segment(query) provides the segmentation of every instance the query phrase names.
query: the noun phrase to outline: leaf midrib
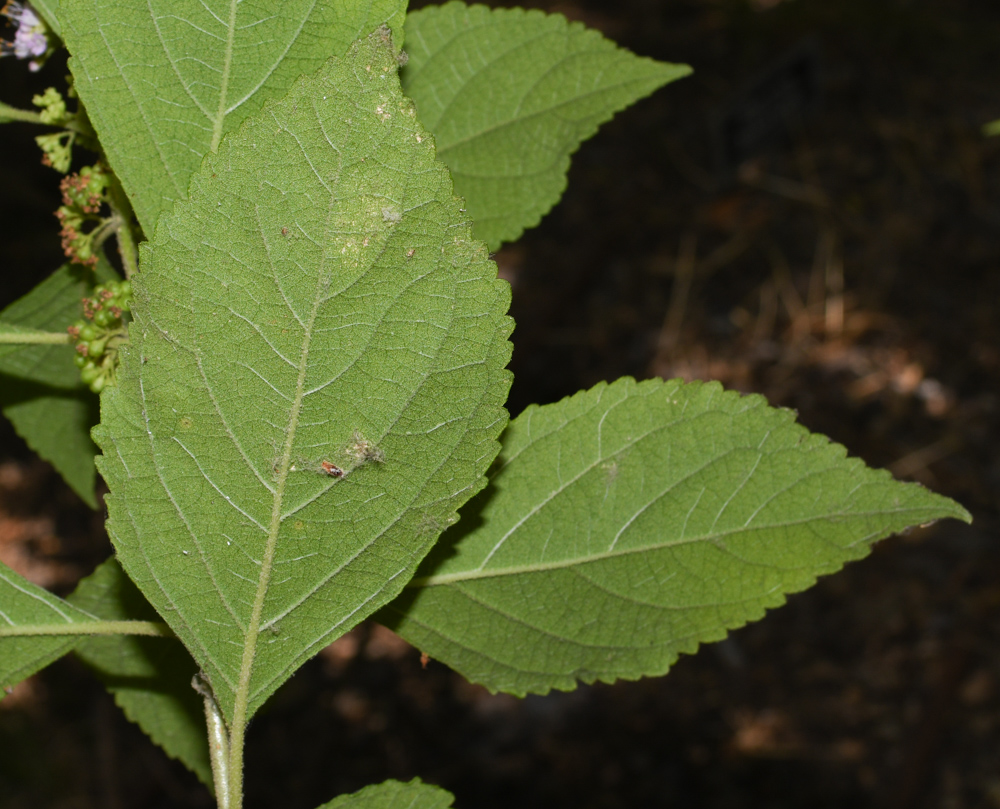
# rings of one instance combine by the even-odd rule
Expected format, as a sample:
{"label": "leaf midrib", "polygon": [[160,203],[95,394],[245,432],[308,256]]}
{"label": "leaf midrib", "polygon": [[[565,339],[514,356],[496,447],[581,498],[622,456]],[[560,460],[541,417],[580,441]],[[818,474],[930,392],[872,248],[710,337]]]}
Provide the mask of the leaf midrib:
{"label": "leaf midrib", "polygon": [[283,508],[284,494],[292,463],[293,447],[299,419],[305,398],[305,382],[308,371],[309,350],[317,316],[323,297],[322,289],[327,257],[325,253],[316,277],[316,289],[308,321],[305,325],[295,392],[289,414],[285,440],[272,501],[272,510],[265,550],[262,557],[257,590],[244,641],[244,650],[234,705],[234,725],[242,727],[247,715],[251,681],[259,636],[262,629],[261,619],[275,558],[278,537],[283,520]]}
{"label": "leaf midrib", "polygon": [[[536,118],[551,115],[557,115],[560,110],[573,107],[583,100],[623,88],[633,84],[651,81],[652,76],[638,77],[599,87],[534,112],[518,115],[479,130],[465,137],[449,142],[445,145],[439,146],[438,151],[440,157],[459,147],[475,140],[530,121]],[[581,119],[562,118],[562,120],[571,121],[577,132],[590,123],[598,116],[589,116]],[[443,117],[447,107],[438,118],[438,124]],[[614,114],[613,110],[604,117],[609,118]],[[627,106],[627,102],[623,102],[619,107]],[[520,100],[522,104],[527,95]],[[449,108],[453,102],[449,102]]]}
{"label": "leaf midrib", "polygon": [[[487,569],[481,567],[499,550],[499,545],[493,548],[479,566],[465,571],[413,578],[405,587],[410,588],[438,586],[464,581],[469,581],[568,568],[636,553],[651,552],[706,541],[714,543],[749,530],[769,530],[806,525],[815,521],[841,517],[866,516],[860,513],[839,513],[831,512],[825,515],[815,515],[799,520],[775,522],[753,527],[746,525],[727,531],[715,532],[619,550],[613,546],[607,551],[581,557],[577,556],[551,562],[541,562]],[[649,435],[676,426],[677,419],[641,434],[611,454],[599,453],[599,457],[583,467],[581,471],[556,489],[514,526],[506,531],[503,541],[514,535],[520,526],[541,510],[556,497],[608,459],[614,457]],[[750,447],[732,447],[677,481],[643,506],[637,513],[675,488],[736,451],[750,449]],[[881,509],[874,513],[887,515],[920,512],[920,508]],[[803,481],[801,477],[780,491],[784,492]],[[810,472],[809,477],[829,471],[825,468]],[[545,437],[549,437],[568,426],[568,422]],[[876,534],[871,534],[852,544],[864,542]],[[769,454],[762,450],[763,442],[756,449],[761,455]],[[530,447],[530,442],[515,455],[519,455]],[[611,409],[623,403],[623,400],[614,404]],[[509,465],[511,458],[500,469]],[[582,414],[578,417],[585,417],[590,414]]]}
{"label": "leaf midrib", "polygon": [[236,26],[237,0],[230,0],[230,9],[225,54],[223,64],[218,104],[215,119],[213,123],[213,133],[209,151],[215,153],[221,140],[226,114],[226,102],[228,94],[228,85],[231,72]]}
{"label": "leaf midrib", "polygon": [[[581,100],[636,83],[649,80],[653,76],[647,75],[589,90],[582,94],[529,114],[511,118],[444,145],[441,141],[440,135],[436,135],[438,156],[442,157],[451,150],[479,138],[544,115],[555,114],[559,110],[576,104]],[[491,69],[516,52],[554,35],[565,41],[573,41],[572,22],[565,31],[547,29],[493,56],[483,69],[473,74],[473,78],[485,70]],[[535,79],[529,91],[535,87],[540,80],[571,58],[590,55],[614,55],[618,49],[613,44],[601,37],[597,41],[596,46],[567,52],[541,76]],[[406,85],[412,85],[433,62],[438,55],[460,39],[479,29],[492,29],[491,21],[462,29],[437,48],[434,55],[419,70],[412,73],[413,77]],[[689,66],[675,65],[637,57],[646,63],[651,63],[658,68],[673,67],[679,75],[668,78],[681,78],[691,72]],[[454,105],[461,92],[461,88],[442,108],[434,122],[428,122],[429,129],[434,130]],[[573,121],[576,127],[584,126],[587,119]],[[519,105],[528,97],[526,92]],[[467,80],[462,83],[463,87],[469,84]]]}
{"label": "leaf midrib", "polygon": [[[505,576],[541,572],[575,567],[638,553],[652,552],[699,542],[716,542],[720,540],[746,532],[801,526],[827,519],[850,516],[865,517],[872,514],[858,513],[854,514],[830,513],[830,514],[768,524],[764,526],[739,528],[726,531],[655,543],[638,547],[597,553],[583,557],[574,557],[547,563],[543,562],[484,570],[474,569],[453,573],[414,578],[405,587],[411,588],[441,586],[463,581],[472,581]],[[885,510],[875,512],[879,514],[904,514],[922,511],[927,509],[911,508],[909,509]],[[863,544],[880,533],[875,531],[850,544]],[[747,565],[752,563],[742,560]]]}

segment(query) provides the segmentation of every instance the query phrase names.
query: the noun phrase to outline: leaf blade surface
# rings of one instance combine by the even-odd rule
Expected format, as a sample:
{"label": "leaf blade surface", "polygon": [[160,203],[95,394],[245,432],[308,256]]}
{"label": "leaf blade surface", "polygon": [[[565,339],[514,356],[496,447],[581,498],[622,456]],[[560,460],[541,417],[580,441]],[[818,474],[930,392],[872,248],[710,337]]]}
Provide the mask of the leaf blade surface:
{"label": "leaf blade surface", "polygon": [[[0,627],[39,627],[59,629],[64,626],[95,621],[96,617],[30,582],[7,566],[0,564]],[[28,636],[0,636],[0,685],[5,689],[14,685],[69,652],[79,641],[79,635],[32,635]]]}
{"label": "leaf blade surface", "polygon": [[331,55],[342,55],[354,40],[386,22],[401,34],[407,0],[339,0],[333,3],[314,0],[290,0],[277,4],[263,0],[157,0],[140,4],[101,0],[63,4],[60,10],[62,34],[72,56],[71,65],[77,89],[112,166],[130,198],[141,226],[150,236],[160,215],[186,195],[189,181],[207,153],[214,151],[223,135],[236,129],[244,118],[260,110],[266,100],[283,96],[299,75],[316,71]]}
{"label": "leaf blade surface", "polygon": [[340,796],[324,804],[316,809],[405,809],[447,809],[452,805],[453,795],[438,787],[422,783],[418,778],[408,782],[388,781],[366,787],[354,793]]}
{"label": "leaf blade surface", "polygon": [[846,456],[844,449],[794,423],[792,412],[768,407],[763,397],[724,392],[718,384],[621,380],[609,386],[603,384],[554,405],[530,408],[510,424],[491,484],[467,509],[466,519],[444,537],[400,598],[377,616],[417,647],[489,688],[518,694],[572,688],[574,683],[664,674],[680,652],[689,653],[784,602],[784,594],[807,588],[820,576],[867,554],[871,542],[906,527],[946,516],[968,518],[962,507],[915,484],[903,484]]}
{"label": "leaf blade surface", "polygon": [[457,192],[466,200],[476,235],[495,249],[538,223],[563,194],[571,154],[614,114],[666,84],[690,73],[690,68],[636,56],[579,23],[569,23],[562,15],[451,2],[414,11],[406,18],[408,62],[403,72],[404,90],[416,101],[421,120],[434,133],[440,157],[451,169]]}
{"label": "leaf blade surface", "polygon": [[161,224],[137,274],[129,346],[123,349],[118,385],[102,395],[102,423],[93,433],[104,453],[98,464],[109,486],[109,530],[124,568],[186,646],[209,678],[222,711],[231,720],[245,685],[249,716],[301,663],[397,594],[460,504],[481,488],[506,417],[509,291],[481,244],[472,240],[447,174],[397,82],[395,56],[384,36],[376,33],[245,123],[196,174],[189,199]]}

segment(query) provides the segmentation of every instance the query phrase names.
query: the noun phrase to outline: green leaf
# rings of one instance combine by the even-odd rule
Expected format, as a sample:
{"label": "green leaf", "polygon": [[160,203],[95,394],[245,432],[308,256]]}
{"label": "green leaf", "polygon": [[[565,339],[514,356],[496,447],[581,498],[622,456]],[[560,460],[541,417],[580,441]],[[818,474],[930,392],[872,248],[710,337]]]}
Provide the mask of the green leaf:
{"label": "green leaf", "polygon": [[453,796],[448,792],[438,787],[424,784],[417,778],[407,783],[389,780],[380,784],[368,786],[357,792],[348,795],[344,795],[324,804],[316,809],[448,809],[452,806]]}
{"label": "green leaf", "polygon": [[151,236],[159,217],[187,194],[189,181],[207,153],[215,151],[223,135],[235,131],[242,120],[260,111],[266,100],[283,96],[301,74],[315,72],[330,56],[345,54],[351,42],[385,22],[401,34],[407,0],[339,0],[332,2],[289,0],[279,3],[242,3],[237,0],[178,0],[136,3],[113,0],[88,0],[62,6],[63,35],[72,57],[70,64],[76,88],[112,166],[130,198],[142,229]]}
{"label": "green leaf", "polygon": [[496,250],[501,242],[514,240],[527,228],[535,226],[564,193],[571,154],[617,112],[660,87],[691,72],[689,66],[663,63],[634,55],[578,23],[569,23],[563,16],[519,9],[492,9],[452,2],[411,13],[406,20],[408,63],[403,73],[404,90],[415,100],[422,121],[434,134],[439,156],[452,171],[456,192],[465,198],[476,235]]}
{"label": "green leaf", "polygon": [[983,125],[982,129],[983,135],[988,137],[1000,135],[1000,120],[997,120]]}
{"label": "green leaf", "polygon": [[99,506],[94,492],[96,476],[94,461],[96,448],[90,436],[90,430],[98,419],[98,409],[95,396],[88,390],[67,391],[53,389],[16,379],[10,379],[0,376],[0,398],[3,413],[32,450],[51,464],[75,493],[93,510]]}
{"label": "green leaf", "polygon": [[463,522],[444,536],[400,598],[381,613],[378,618],[425,652],[488,688],[519,694],[574,688],[575,683],[664,674],[677,658],[784,603],[784,594],[808,588],[818,576],[836,571],[847,561],[865,556],[874,541],[905,527],[945,517],[970,518],[958,504],[912,483],[901,483],[846,456],[844,448],[795,424],[793,412],[771,408],[762,397],[726,392],[717,384],[621,380],[544,407],[531,406],[509,426],[491,485],[463,511]]}
{"label": "green leaf", "polygon": [[[29,331],[65,332],[66,327],[82,317],[81,299],[89,293],[94,283],[94,274],[75,265],[64,265],[28,293],[4,309],[0,314],[4,332],[11,326]],[[0,344],[0,373],[42,385],[65,390],[75,390],[83,388],[78,370],[72,362],[74,352],[70,345],[32,345]],[[103,280],[114,272],[103,261],[98,280]]]}
{"label": "green leaf", "polygon": [[[0,628],[12,627],[50,629],[57,630],[69,624],[93,621],[96,617],[30,582],[5,565],[0,565]],[[7,689],[69,652],[79,640],[78,635],[36,635],[0,636],[0,687]]]}
{"label": "green leaf", "polygon": [[60,10],[61,0],[31,0],[31,6],[39,12],[44,21],[57,36],[61,36]]}
{"label": "green leaf", "polygon": [[[81,383],[79,370],[73,363],[74,349],[69,345],[2,345],[0,349],[0,407],[17,432],[40,457],[51,463],[72,489],[92,508],[96,508],[94,459],[96,448],[88,433],[97,420],[97,398]],[[27,294],[0,312],[0,319],[8,323],[51,331],[62,331],[82,316],[81,298],[89,294],[94,283],[116,277],[111,267],[102,258],[95,274],[76,266],[65,265]]]}
{"label": "green leaf", "polygon": [[473,241],[449,178],[396,79],[396,59],[383,34],[376,34],[295,87],[228,138],[195,177],[187,202],[178,204],[142,253],[130,328],[116,387],[102,394],[102,422],[93,434],[104,452],[98,467],[110,487],[108,527],[123,567],[188,648],[207,676],[226,719],[253,711],[310,656],[397,595],[457,508],[482,487],[506,418],[509,286],[500,280],[483,244]]}
{"label": "green leaf", "polygon": [[[202,701],[192,687],[192,680],[198,668],[181,643],[175,639],[120,635],[84,639],[74,650],[106,686],[123,712],[171,757],[179,760],[195,773],[211,789],[212,779]],[[157,614],[113,558],[107,560],[79,585],[67,601],[91,614],[106,620],[158,620]]]}

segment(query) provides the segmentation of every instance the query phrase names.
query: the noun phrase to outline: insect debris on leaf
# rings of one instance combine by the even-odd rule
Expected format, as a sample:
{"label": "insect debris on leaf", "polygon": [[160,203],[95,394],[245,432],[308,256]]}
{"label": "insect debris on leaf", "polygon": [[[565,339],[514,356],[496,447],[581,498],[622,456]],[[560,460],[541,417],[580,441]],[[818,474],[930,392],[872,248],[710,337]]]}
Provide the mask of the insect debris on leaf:
{"label": "insect debris on leaf", "polygon": [[328,461],[323,460],[320,465],[324,473],[334,478],[342,478],[345,474],[343,469]]}

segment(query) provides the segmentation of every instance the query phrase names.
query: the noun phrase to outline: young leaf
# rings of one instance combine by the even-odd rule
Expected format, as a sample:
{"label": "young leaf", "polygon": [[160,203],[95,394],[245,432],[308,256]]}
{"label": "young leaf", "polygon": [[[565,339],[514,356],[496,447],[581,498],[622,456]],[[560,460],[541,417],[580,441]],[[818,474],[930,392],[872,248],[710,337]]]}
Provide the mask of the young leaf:
{"label": "young leaf", "polygon": [[[191,686],[198,667],[177,639],[119,635],[84,639],[74,650],[106,686],[123,712],[171,757],[179,760],[195,773],[206,786],[213,787],[202,701]],[[72,604],[102,619],[155,621],[160,618],[112,557],[100,565],[66,600]]]}
{"label": "young leaf", "polygon": [[[96,399],[81,381],[79,369],[73,364],[73,350],[71,345],[7,346],[0,347],[0,407],[18,433],[39,456],[51,463],[73,490],[92,508],[98,507],[94,492],[96,447],[88,434],[97,419]],[[27,294],[0,312],[0,319],[9,323],[52,331],[63,330],[82,316],[81,299],[89,293],[94,279],[104,281],[116,276],[110,266],[102,258],[95,275],[76,266],[65,265]]]}
{"label": "young leaf", "polygon": [[226,719],[247,717],[303,662],[397,594],[459,506],[480,489],[506,419],[509,289],[471,234],[447,174],[397,82],[395,55],[383,28],[251,118],[211,156],[192,182],[189,199],[161,222],[135,281],[134,320],[115,387],[102,394],[102,422],[93,434],[104,452],[99,467],[110,488],[108,527],[123,567],[188,648],[208,678]]}
{"label": "young leaf", "polygon": [[191,178],[207,152],[215,151],[223,135],[234,131],[245,118],[259,111],[266,100],[283,96],[298,76],[316,71],[330,56],[344,54],[351,42],[385,22],[401,33],[407,0],[341,0],[319,3],[314,0],[286,0],[280,3],[241,3],[234,0],[173,0],[169,3],[123,3],[118,0],[92,0],[65,4],[61,9],[63,35],[70,52],[75,85],[111,164],[131,200],[144,233],[151,235],[159,218],[177,200],[185,198]]}
{"label": "young leaf", "polygon": [[563,16],[519,9],[490,9],[485,6],[451,2],[411,13],[406,20],[408,63],[403,73],[404,90],[415,100],[422,122],[434,133],[439,156],[452,171],[456,192],[465,198],[477,238],[484,239],[493,250],[537,224],[563,194],[571,154],[615,113],[670,82],[691,73],[690,67],[640,58],[580,24],[568,22]]}
{"label": "young leaf", "polygon": [[769,407],[762,397],[726,392],[717,384],[621,380],[544,407],[531,406],[509,426],[491,486],[466,508],[462,524],[444,536],[402,595],[378,617],[419,648],[488,688],[521,694],[573,688],[576,680],[588,682],[664,674],[680,652],[690,652],[782,604],[786,593],[804,590],[819,577],[867,554],[873,541],[906,527],[944,517],[970,518],[958,504],[912,483],[901,483],[846,456],[844,448],[795,424],[792,412]]}
{"label": "young leaf", "polygon": [[368,786],[357,792],[339,797],[316,809],[448,809],[452,806],[453,796],[448,792],[438,787],[422,783],[418,778],[406,783],[391,780],[375,785]]}
{"label": "young leaf", "polygon": [[[73,605],[25,579],[5,565],[0,564],[0,677],[0,687],[7,689],[69,652],[80,639],[78,635],[42,634],[49,632],[57,632],[68,625],[97,620],[95,616]],[[13,635],[4,634],[12,630],[22,631],[29,634]],[[0,691],[0,699],[5,692]]]}

